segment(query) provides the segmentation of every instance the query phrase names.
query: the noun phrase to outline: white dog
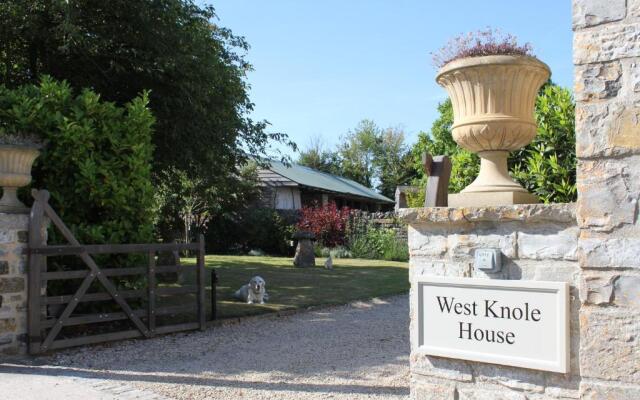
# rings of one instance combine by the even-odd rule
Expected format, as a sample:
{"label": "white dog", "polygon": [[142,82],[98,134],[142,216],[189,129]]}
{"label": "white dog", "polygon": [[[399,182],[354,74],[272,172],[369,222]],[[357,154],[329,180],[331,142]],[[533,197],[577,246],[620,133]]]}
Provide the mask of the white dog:
{"label": "white dog", "polygon": [[328,270],[333,270],[333,261],[331,255],[327,258],[327,259],[324,264],[324,268]]}
{"label": "white dog", "polygon": [[264,304],[264,302],[268,300],[268,295],[266,292],[266,282],[262,277],[258,276],[254,276],[249,282],[248,284],[243,285],[240,289],[235,292],[234,297],[249,304],[253,304],[254,302],[258,302],[260,304]]}

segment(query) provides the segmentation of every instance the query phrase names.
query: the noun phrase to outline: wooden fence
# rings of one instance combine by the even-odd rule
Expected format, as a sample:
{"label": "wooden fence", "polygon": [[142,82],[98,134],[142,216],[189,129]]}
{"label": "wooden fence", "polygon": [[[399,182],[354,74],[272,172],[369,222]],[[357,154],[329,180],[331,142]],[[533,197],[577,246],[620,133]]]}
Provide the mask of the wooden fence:
{"label": "wooden fence", "polygon": [[[32,191],[34,202],[30,215],[28,255],[28,326],[29,352],[33,354],[73,346],[140,337],[148,338],[160,334],[196,329],[204,329],[206,321],[205,292],[204,240],[201,234],[197,243],[84,245],[80,243],[48,203],[49,193],[45,190]],[[145,254],[148,259],[148,265],[138,267],[102,268],[94,261],[93,254],[128,254],[132,253]],[[191,251],[197,254],[197,265],[180,265],[156,266],[157,253]],[[195,285],[158,287],[157,274],[181,272],[195,269],[196,277]],[[47,257],[71,256],[79,257],[87,268],[79,270],[47,271]],[[77,329],[73,334],[60,337],[61,330],[65,327],[81,326],[123,320],[131,323],[121,324],[125,329],[103,333],[98,329]],[[47,296],[47,283],[57,280],[81,281],[74,294]],[[119,308],[115,311],[96,313],[73,313],[81,302],[115,302]],[[195,304],[184,304],[161,307],[156,306],[159,296],[174,295],[188,295],[195,294]],[[136,276],[145,276],[143,288],[127,289],[117,288],[109,277]],[[190,312],[196,314],[195,321],[157,326],[157,317]],[[65,245],[46,245],[47,216],[69,244]],[[134,309],[127,303],[128,299],[146,299],[146,307]],[[212,310],[215,314],[215,272],[212,272]],[[100,286],[103,291],[88,293],[89,288]],[[53,315],[50,311],[52,306],[63,310]]]}

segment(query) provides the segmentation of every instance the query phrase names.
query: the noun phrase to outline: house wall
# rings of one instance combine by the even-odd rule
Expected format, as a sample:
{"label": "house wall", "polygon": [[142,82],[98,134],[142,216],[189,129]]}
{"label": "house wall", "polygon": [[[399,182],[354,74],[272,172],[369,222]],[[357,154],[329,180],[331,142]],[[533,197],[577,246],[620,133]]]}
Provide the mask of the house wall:
{"label": "house wall", "polygon": [[293,186],[288,186],[278,187],[265,185],[260,188],[261,192],[260,197],[256,205],[260,207],[271,208],[279,210],[297,210],[306,206],[325,205],[332,202],[336,203],[338,207],[346,206],[350,208],[361,209],[373,212],[382,209],[390,209],[391,205],[384,207],[384,208],[376,204],[332,194]]}
{"label": "house wall", "polygon": [[303,206],[308,207],[306,206],[322,205],[322,193],[320,192],[309,190],[304,188],[301,192],[301,198]]}
{"label": "house wall", "polygon": [[260,194],[255,204],[256,207],[264,208],[268,208],[275,209],[276,193],[276,188],[272,186],[260,186]]}
{"label": "house wall", "polygon": [[296,210],[302,208],[300,189],[296,187],[276,187],[275,190],[275,208],[278,210]]}
{"label": "house wall", "polygon": [[306,189],[301,189],[301,195],[302,205],[304,206],[325,205],[331,203],[335,203],[339,208],[346,207],[368,211],[377,211],[381,208],[379,205],[373,202],[368,202],[363,199],[358,199],[339,195],[339,194],[328,193]]}

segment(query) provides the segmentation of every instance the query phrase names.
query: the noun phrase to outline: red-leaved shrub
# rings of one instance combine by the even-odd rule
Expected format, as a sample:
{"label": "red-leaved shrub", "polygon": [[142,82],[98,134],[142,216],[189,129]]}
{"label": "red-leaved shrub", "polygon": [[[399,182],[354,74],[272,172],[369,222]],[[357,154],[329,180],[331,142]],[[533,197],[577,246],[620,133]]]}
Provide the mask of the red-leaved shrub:
{"label": "red-leaved shrub", "polygon": [[346,240],[346,230],[350,212],[346,206],[339,210],[335,203],[329,203],[325,206],[307,207],[303,207],[301,211],[301,217],[297,225],[298,230],[307,231],[314,233],[318,242],[325,247],[333,247],[345,244]]}

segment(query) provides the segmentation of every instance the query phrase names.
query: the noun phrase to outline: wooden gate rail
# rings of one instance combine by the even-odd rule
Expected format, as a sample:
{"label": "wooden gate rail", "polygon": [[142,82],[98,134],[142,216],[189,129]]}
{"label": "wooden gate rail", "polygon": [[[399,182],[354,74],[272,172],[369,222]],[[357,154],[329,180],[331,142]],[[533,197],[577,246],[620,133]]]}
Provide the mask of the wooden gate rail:
{"label": "wooden gate rail", "polygon": [[186,250],[198,251],[199,247],[199,243],[167,243],[165,244],[112,244],[90,245],[78,245],[76,246],[70,245],[35,246],[28,249],[30,254],[37,254],[53,256],[76,255],[80,253],[95,254],[116,254],[133,253],[156,252],[166,252]]}
{"label": "wooden gate rail", "polygon": [[[197,285],[187,285],[180,287],[165,287],[156,289],[156,295],[172,295],[196,293],[197,291]],[[71,301],[73,295],[63,295],[61,296],[53,296],[43,297],[44,304],[49,305],[56,305],[65,304]],[[110,300],[111,296],[107,293],[89,293],[84,296],[81,302],[98,301]],[[120,291],[119,294],[124,298],[137,298],[146,296],[146,291],[142,289],[130,290]]]}
{"label": "wooden gate rail", "polygon": [[[50,280],[73,279],[83,278],[92,272],[85,270],[73,270],[71,271],[60,271],[44,272],[41,274],[43,280]],[[100,270],[104,276],[121,276],[145,274],[147,273],[147,267],[130,267],[128,268],[113,268]],[[194,268],[197,266],[158,266],[156,269],[156,273],[176,272],[186,270],[190,268]]]}
{"label": "wooden gate rail", "polygon": [[[29,245],[26,251],[29,255],[28,320],[29,352],[34,355],[48,350],[78,345],[140,337],[151,337],[158,334],[194,329],[204,329],[206,321],[205,310],[205,286],[204,239],[201,234],[197,243],[147,244],[119,244],[81,245],[48,203],[49,192],[33,190],[32,195],[35,201],[30,212]],[[130,320],[137,329],[63,339],[57,339],[62,327],[114,321]],[[111,268],[101,269],[92,258],[91,254],[126,254],[145,253],[150,261],[146,267]],[[177,287],[157,288],[156,277],[158,273],[175,272],[196,268],[196,285]],[[193,266],[156,266],[156,253],[184,251],[197,251],[197,264]],[[80,257],[88,269],[82,270],[46,272],[47,257],[73,255]],[[43,291],[43,284],[48,280],[83,279],[74,295],[48,296]],[[71,315],[80,302],[114,300],[122,311],[95,314]],[[114,276],[143,275],[147,276],[147,288],[135,290],[118,290],[107,277]],[[155,301],[159,295],[196,294],[196,306],[188,305],[158,308]],[[156,316],[196,311],[197,322],[156,326]],[[47,246],[45,217],[49,218],[70,245]],[[48,305],[61,305],[65,308],[59,316],[49,318],[41,310]],[[132,298],[147,298],[146,309],[132,309],[125,300]],[[107,292],[86,293],[90,286],[96,279]],[[216,297],[212,287],[213,302]],[[146,319],[146,326],[142,319]]]}

